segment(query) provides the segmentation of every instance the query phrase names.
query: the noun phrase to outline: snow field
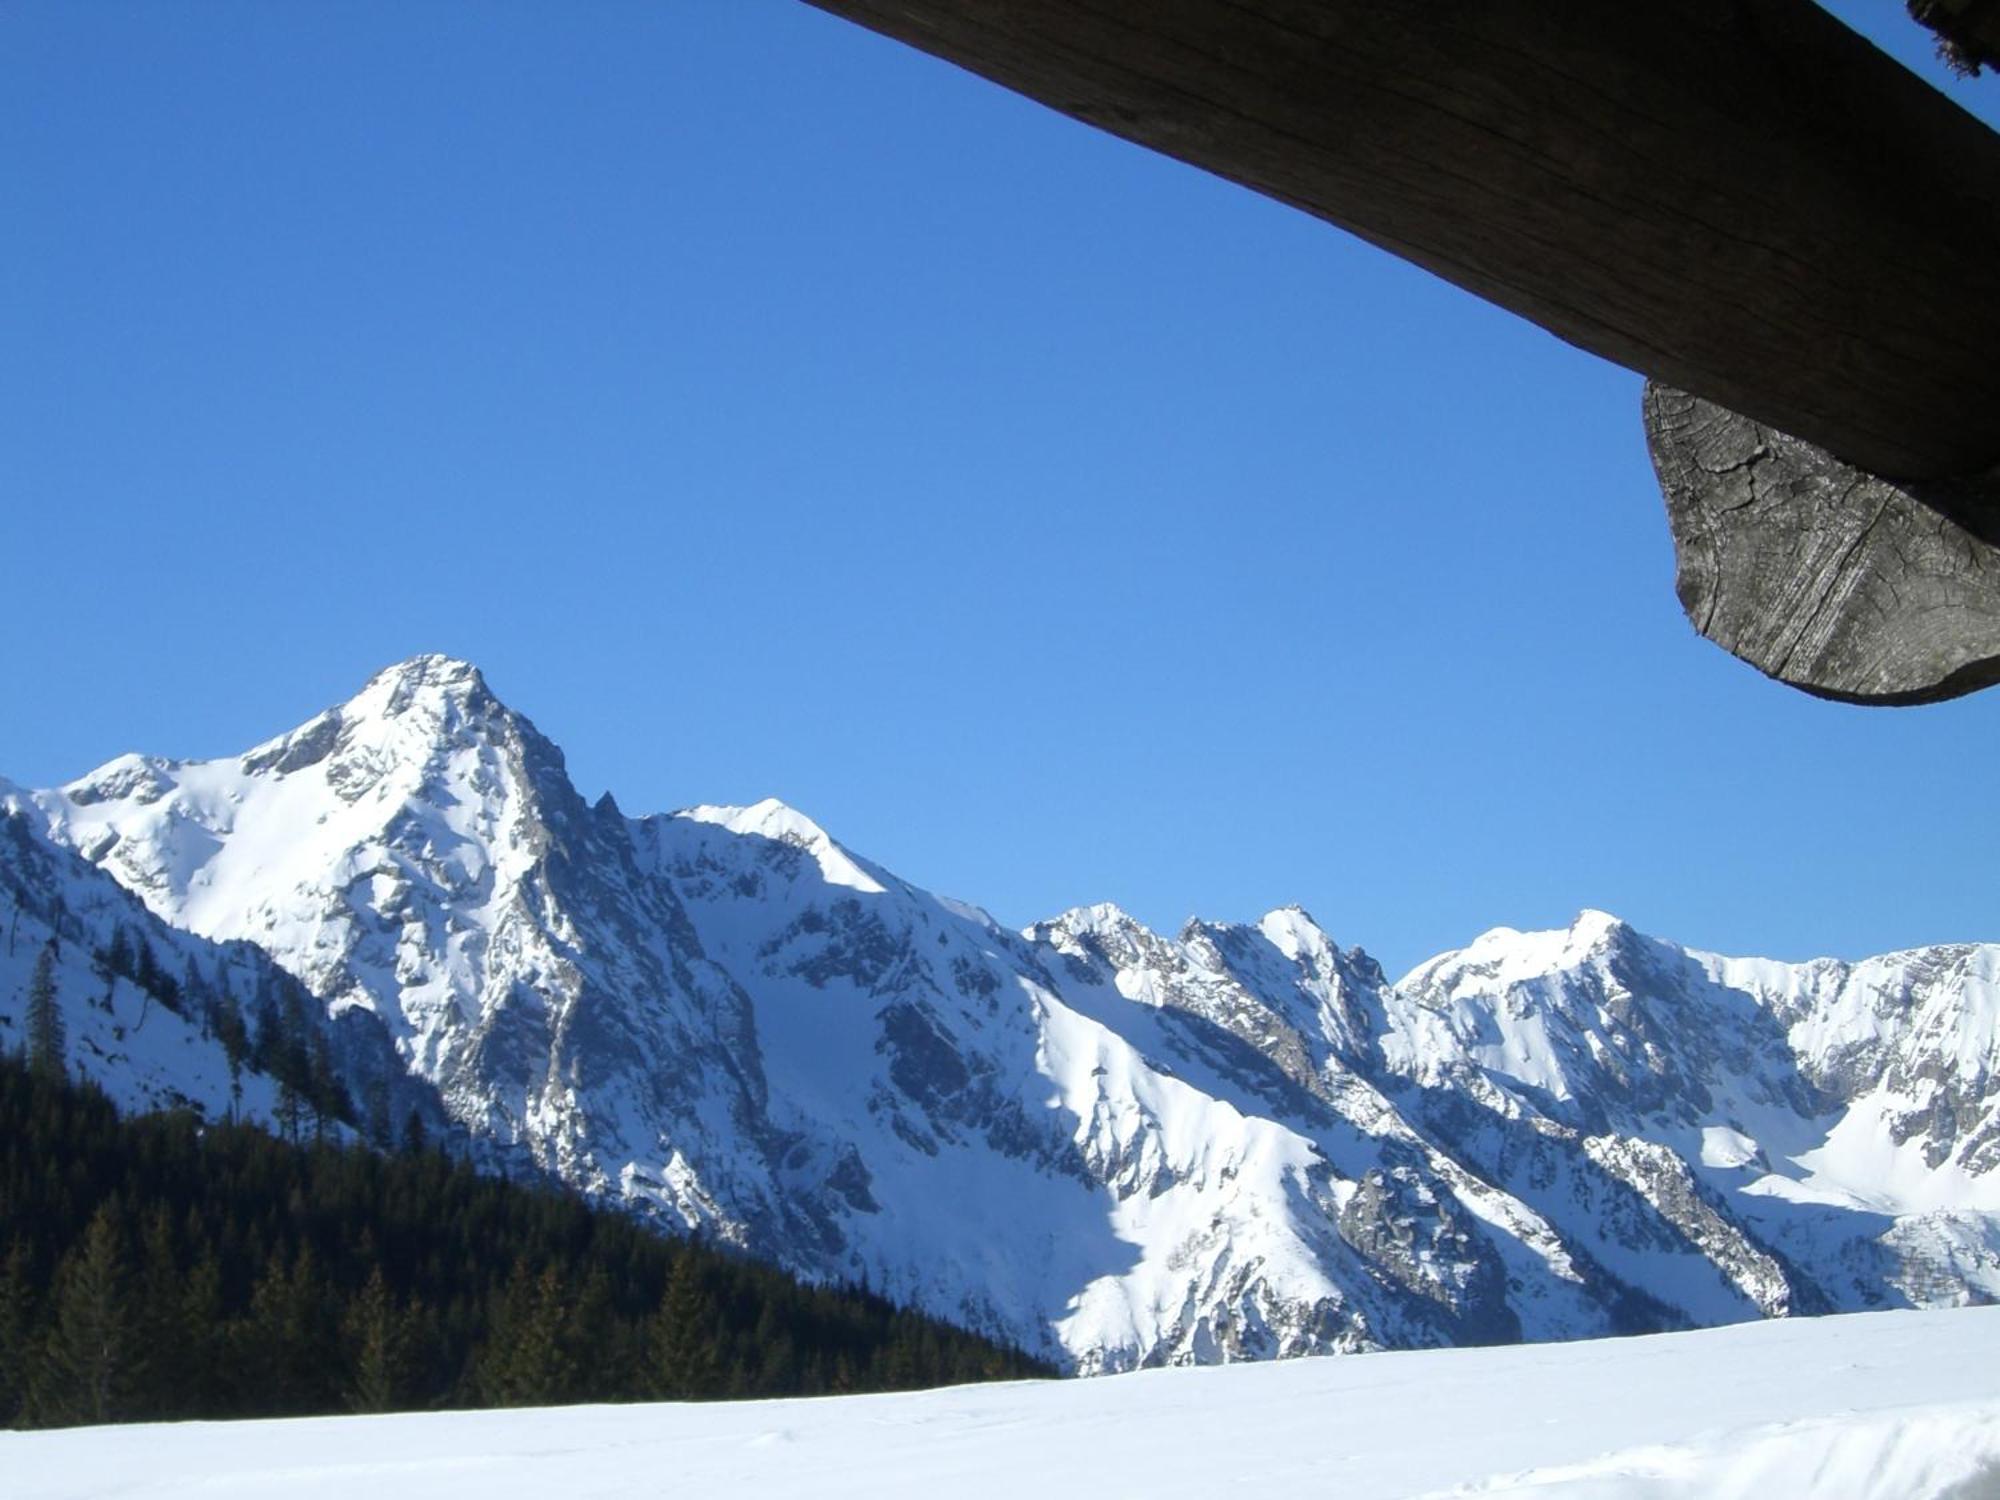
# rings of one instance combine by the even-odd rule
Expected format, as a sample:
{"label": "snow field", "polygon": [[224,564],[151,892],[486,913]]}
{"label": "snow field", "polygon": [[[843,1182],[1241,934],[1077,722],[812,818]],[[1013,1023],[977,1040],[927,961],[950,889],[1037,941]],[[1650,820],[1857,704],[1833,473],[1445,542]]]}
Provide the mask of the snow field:
{"label": "snow field", "polygon": [[1420,1496],[1532,1496],[1539,1500],[1974,1500],[2000,1493],[2000,1308],[1786,1320],[1681,1334],[1548,1345],[1380,1354],[1154,1371],[1089,1380],[964,1387],[916,1394],[708,1405],[659,1405],[92,1429],[0,1435],[0,1488],[13,1500],[262,1500],[280,1495],[305,1500],[539,1500],[641,1495],[986,1500],[1083,1495],[1099,1500],[1250,1493],[1388,1500]]}

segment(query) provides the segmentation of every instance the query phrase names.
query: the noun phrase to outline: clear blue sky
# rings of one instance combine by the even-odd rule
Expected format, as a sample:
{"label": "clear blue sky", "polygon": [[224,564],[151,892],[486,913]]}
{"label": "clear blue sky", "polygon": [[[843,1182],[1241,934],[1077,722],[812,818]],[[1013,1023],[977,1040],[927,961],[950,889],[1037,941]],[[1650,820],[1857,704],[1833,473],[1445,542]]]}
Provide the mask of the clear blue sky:
{"label": "clear blue sky", "polygon": [[[1693,636],[1671,595],[1671,549],[1638,427],[1639,381],[1315,221],[1089,130],[789,0],[571,4],[12,3],[0,8],[0,487],[7,555],[0,775],[51,785],[131,748],[183,757],[233,753],[352,693],[376,667],[426,649],[466,656],[563,747],[587,796],[609,785],[628,812],[781,795],[867,856],[1016,923],[1103,898],[1170,928],[1190,913],[1238,920],[1293,900],[1397,969],[1494,925],[1558,925],[1589,904],[1692,944],[1794,958],[1999,935],[1989,827],[1999,697],[1893,713],[1825,705],[1772,685]],[[1841,8],[1932,77],[1926,40],[1889,0]],[[1995,119],[2000,81],[1952,90]]]}

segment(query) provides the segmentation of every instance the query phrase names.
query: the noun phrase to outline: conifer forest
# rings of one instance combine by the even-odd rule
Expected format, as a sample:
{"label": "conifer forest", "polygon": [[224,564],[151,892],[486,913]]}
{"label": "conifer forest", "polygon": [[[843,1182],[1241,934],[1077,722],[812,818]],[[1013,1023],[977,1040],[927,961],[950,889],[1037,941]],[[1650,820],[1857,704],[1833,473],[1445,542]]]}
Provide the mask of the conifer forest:
{"label": "conifer forest", "polygon": [[592,1208],[572,1193],[489,1177],[416,1140],[389,1154],[325,1140],[290,1142],[247,1124],[206,1122],[188,1110],[123,1119],[98,1089],[67,1079],[45,1051],[0,1060],[0,1424],[19,1426],[612,1401],[864,1392],[1053,1373],[1024,1355],[896,1306],[863,1288],[815,1287],[701,1244],[667,1238],[623,1214]]}

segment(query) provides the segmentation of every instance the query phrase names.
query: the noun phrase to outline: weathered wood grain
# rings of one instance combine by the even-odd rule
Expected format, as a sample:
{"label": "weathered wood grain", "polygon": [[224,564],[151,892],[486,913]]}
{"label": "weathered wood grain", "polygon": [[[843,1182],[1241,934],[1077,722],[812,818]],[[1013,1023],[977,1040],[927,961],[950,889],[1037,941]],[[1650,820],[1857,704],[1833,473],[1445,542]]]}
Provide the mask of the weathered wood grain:
{"label": "weathered wood grain", "polygon": [[1986,472],[2000,452],[2000,137],[1805,0],[988,0],[809,0],[1112,132],[1232,179],[1337,224],[1596,353],[1814,442],[1873,473],[1921,478]]}
{"label": "weathered wood grain", "polygon": [[2000,682],[2000,546],[1946,518],[1940,499],[1963,511],[1972,497],[1929,494],[1862,473],[1819,448],[1699,398],[1651,383],[1644,396],[1644,423],[1676,547],[1676,593],[1699,633],[1776,679],[1824,698],[1898,706],[1955,697]]}

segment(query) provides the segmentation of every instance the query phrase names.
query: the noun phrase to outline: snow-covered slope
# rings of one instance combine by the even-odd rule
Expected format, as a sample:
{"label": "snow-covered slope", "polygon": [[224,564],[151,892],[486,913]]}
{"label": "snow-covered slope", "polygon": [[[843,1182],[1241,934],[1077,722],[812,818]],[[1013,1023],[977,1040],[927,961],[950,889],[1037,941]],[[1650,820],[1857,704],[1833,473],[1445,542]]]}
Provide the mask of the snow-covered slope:
{"label": "snow-covered slope", "polygon": [[780,802],[636,818],[576,794],[557,749],[464,663],[424,656],[379,674],[355,699],[234,760],[190,764],[128,756],[61,790],[7,796],[40,842],[76,851],[167,923],[205,940],[257,944],[335,1014],[377,1018],[407,1067],[478,1140],[520,1151],[579,1186],[818,1276],[855,1277],[1087,1371],[1325,1351],[1580,1337],[1836,1309],[1957,1303],[2000,1294],[1995,1042],[2000,948],[1931,949],[1852,965],[1785,965],[1690,954],[1592,912],[1563,934],[1492,933],[1393,984],[1361,949],[1342,950],[1301,910],[1157,935],[1109,905],[1073,911],[1021,933],[897,879]]}
{"label": "snow-covered slope", "polygon": [[[431,1088],[409,1074],[380,1028],[358,1015],[333,1020],[265,951],[250,943],[216,943],[167,924],[102,870],[45,837],[19,789],[0,779],[0,1048],[26,1048],[29,995],[38,964],[46,954],[64,1031],[67,1068],[99,1085],[127,1112],[188,1107],[216,1120],[229,1115],[279,1128],[280,1087],[272,1072],[274,1040],[257,1035],[263,1027],[297,1023],[299,1046],[320,1052],[351,1101],[369,1100],[397,1123],[414,1111],[433,1132],[450,1124]],[[233,1059],[218,1025],[226,1009],[237,1017],[244,1046]],[[322,1117],[320,1124],[338,1133],[347,1127]]]}
{"label": "snow-covered slope", "polygon": [[1592,1343],[1406,1353],[1228,1368],[1147,1371],[1098,1381],[975,1386],[905,1395],[676,1406],[622,1406],[0,1433],[0,1467],[13,1500],[263,1500],[276,1494],[303,1500],[545,1500],[545,1496],[728,1495],[753,1500],[954,1496],[958,1500],[1084,1495],[1109,1500],[1250,1493],[1389,1500],[1411,1497],[1530,1495],[1543,1500],[1978,1500],[2000,1493],[2000,1309],[1827,1318]]}

